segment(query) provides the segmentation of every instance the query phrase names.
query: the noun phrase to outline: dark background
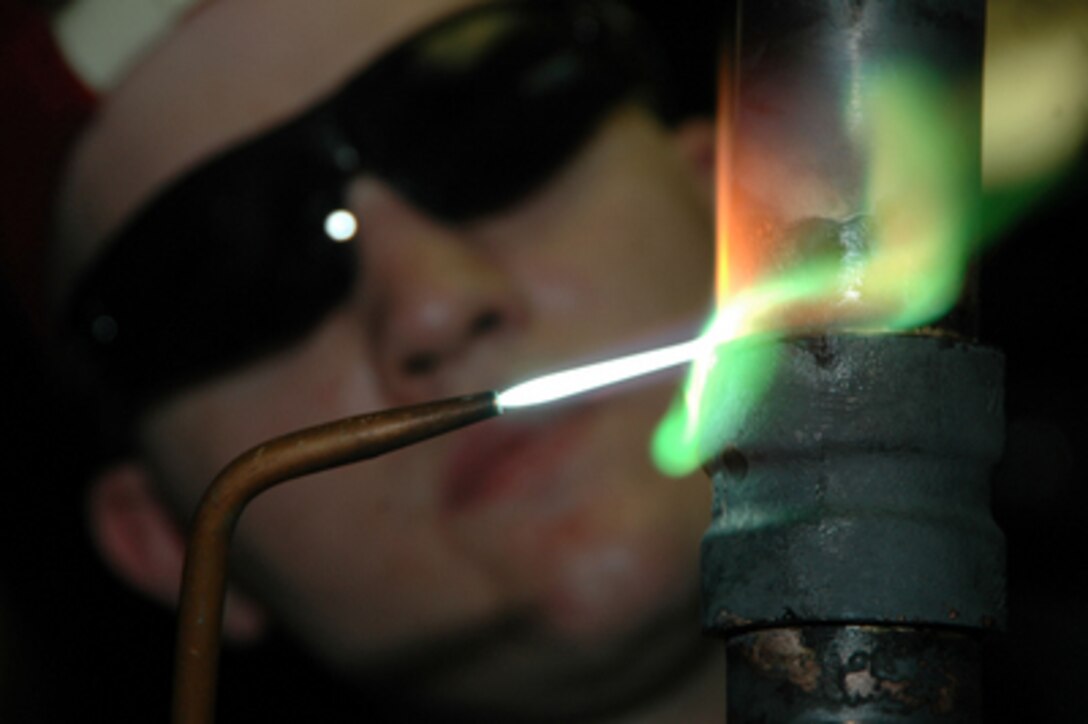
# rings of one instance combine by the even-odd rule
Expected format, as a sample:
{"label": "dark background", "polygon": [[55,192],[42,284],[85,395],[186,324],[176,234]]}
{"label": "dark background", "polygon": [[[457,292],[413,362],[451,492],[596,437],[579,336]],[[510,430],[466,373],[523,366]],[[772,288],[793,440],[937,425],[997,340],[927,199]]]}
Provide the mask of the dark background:
{"label": "dark background", "polygon": [[[1066,177],[1000,238],[981,263],[980,305],[983,341],[1004,349],[1008,359],[1007,404],[1009,431],[1006,455],[995,475],[995,514],[1008,536],[1010,629],[990,645],[987,696],[993,721],[1078,722],[1087,666],[1088,628],[1082,617],[1088,598],[1081,590],[1088,570],[1086,458],[1088,388],[1083,377],[1088,355],[1083,346],[1087,289],[1080,252],[1088,237],[1088,159],[1083,156]],[[91,553],[85,532],[81,486],[100,456],[87,432],[87,406],[58,386],[25,317],[5,287],[0,287],[3,374],[0,380],[0,458],[4,495],[0,505],[0,721],[166,720],[169,695],[174,622],[170,613],[122,588]],[[349,695],[321,678],[286,644],[276,643],[256,650],[227,654],[220,684],[228,721],[337,720],[334,711]],[[642,1],[667,44],[682,110],[712,108],[716,49],[715,14],[696,2],[673,4],[669,9]],[[366,697],[352,702],[351,719],[394,720]]]}

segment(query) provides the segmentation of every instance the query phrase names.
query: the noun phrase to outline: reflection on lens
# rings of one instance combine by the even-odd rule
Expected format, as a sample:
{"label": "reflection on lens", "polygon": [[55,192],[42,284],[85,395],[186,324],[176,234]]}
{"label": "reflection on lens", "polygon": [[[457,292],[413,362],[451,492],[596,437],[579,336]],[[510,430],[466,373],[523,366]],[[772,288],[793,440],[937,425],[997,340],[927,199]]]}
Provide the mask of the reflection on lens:
{"label": "reflection on lens", "polygon": [[326,218],[324,224],[325,233],[332,240],[338,242],[345,242],[354,238],[358,229],[358,222],[354,214],[344,209],[339,209],[330,213]]}

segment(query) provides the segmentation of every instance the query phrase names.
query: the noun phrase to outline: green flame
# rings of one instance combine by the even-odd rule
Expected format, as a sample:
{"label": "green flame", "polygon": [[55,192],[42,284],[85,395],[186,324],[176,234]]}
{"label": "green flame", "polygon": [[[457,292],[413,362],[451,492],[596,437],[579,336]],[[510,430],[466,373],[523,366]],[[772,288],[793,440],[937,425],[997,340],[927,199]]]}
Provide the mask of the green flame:
{"label": "green flame", "polygon": [[[729,440],[770,383],[774,373],[771,339],[809,329],[887,332],[918,327],[938,319],[957,302],[968,265],[979,243],[979,116],[958,99],[955,90],[917,66],[892,66],[871,75],[863,91],[866,124],[857,134],[869,163],[864,212],[869,221],[866,247],[834,260],[818,254],[752,288],[727,298],[703,334],[707,352],[693,362],[685,389],[655,432],[651,450],[657,466],[668,475],[685,475],[699,466],[722,440]],[[701,404],[711,398],[714,406]]]}

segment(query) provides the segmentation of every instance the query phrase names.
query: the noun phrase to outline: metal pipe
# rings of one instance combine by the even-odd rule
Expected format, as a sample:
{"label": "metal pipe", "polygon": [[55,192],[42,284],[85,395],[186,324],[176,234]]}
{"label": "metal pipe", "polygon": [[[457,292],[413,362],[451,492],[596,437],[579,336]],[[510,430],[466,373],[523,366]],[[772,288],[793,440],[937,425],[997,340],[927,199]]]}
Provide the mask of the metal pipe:
{"label": "metal pipe", "polygon": [[[777,344],[777,378],[735,435],[719,435],[719,456],[707,466],[714,485],[713,521],[703,540],[704,628],[726,639],[728,720],[732,723],[842,721],[972,721],[980,714],[978,637],[1004,620],[1004,544],[989,510],[989,472],[1002,444],[1002,360],[998,352],[966,343],[976,332],[971,299],[964,297],[936,335],[818,335]],[[957,170],[949,185],[968,203],[980,194],[981,96],[985,0],[739,0],[728,116],[730,241],[730,292],[735,293],[816,257],[843,265],[873,247],[881,199],[870,198],[874,146],[866,141],[870,123],[867,89],[898,74],[922,73],[947,93],[941,121],[957,141]],[[818,330],[824,317],[814,316],[810,326]]]}
{"label": "metal pipe", "polygon": [[745,712],[742,722],[850,721],[854,722],[923,721],[964,724],[982,721],[982,688],[977,675],[982,653],[977,637],[959,630],[900,626],[812,625],[759,630],[735,636],[727,647],[727,668],[730,678],[730,708]]}
{"label": "metal pipe", "polygon": [[257,494],[287,480],[380,455],[501,414],[494,392],[483,393],[351,417],[289,434],[260,445],[239,456],[222,471],[207,489],[195,513],[188,542],[180,599],[172,719],[175,724],[208,724],[214,720],[216,684],[230,537],[244,508]]}
{"label": "metal pipe", "polygon": [[[738,0],[728,93],[730,177],[729,281],[731,294],[815,257],[849,259],[870,249],[876,200],[870,197],[874,147],[866,141],[871,109],[866,99],[872,85],[899,73],[923,72],[948,93],[941,120],[957,137],[958,193],[965,199],[977,199],[981,188],[981,111],[985,0]],[[942,326],[971,337],[976,331],[972,279],[966,279],[964,299]]]}
{"label": "metal pipe", "polygon": [[1004,540],[990,513],[989,471],[1000,455],[1003,438],[1002,387],[1003,359],[998,352],[943,336],[835,336],[794,339],[777,345],[776,382],[709,469],[714,485],[713,521],[703,540],[704,628],[727,639],[729,722],[888,721],[977,721],[981,675],[977,641],[984,632],[1004,625]]}

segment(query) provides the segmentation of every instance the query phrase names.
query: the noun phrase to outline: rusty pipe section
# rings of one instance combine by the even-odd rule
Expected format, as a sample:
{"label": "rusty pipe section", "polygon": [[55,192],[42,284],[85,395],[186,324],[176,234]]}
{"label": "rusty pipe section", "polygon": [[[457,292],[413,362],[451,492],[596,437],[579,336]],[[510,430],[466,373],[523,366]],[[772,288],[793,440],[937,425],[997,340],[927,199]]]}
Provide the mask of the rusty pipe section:
{"label": "rusty pipe section", "polygon": [[875,722],[978,722],[982,706],[982,689],[976,673],[980,663],[980,649],[973,637],[951,629],[853,625],[849,626],[808,625],[754,631],[736,636],[728,650],[727,669],[735,681],[730,686],[731,707],[748,712],[748,722],[758,716],[760,722],[831,721]]}
{"label": "rusty pipe section", "polygon": [[943,335],[837,335],[800,338],[776,344],[776,380],[760,405],[707,468],[714,486],[713,519],[701,545],[705,629],[726,639],[729,722],[890,721],[978,722],[981,679],[979,643],[984,632],[1001,627],[1005,621],[1004,540],[991,515],[989,472],[1000,456],[1003,440],[1003,358],[997,351]]}
{"label": "rusty pipe section", "polygon": [[216,682],[230,538],[245,506],[258,494],[287,480],[357,461],[371,458],[501,414],[494,392],[487,392],[352,417],[295,432],[259,445],[235,459],[212,482],[199,505],[192,523],[186,556],[180,600],[172,720],[175,724],[208,724],[214,720]]}

